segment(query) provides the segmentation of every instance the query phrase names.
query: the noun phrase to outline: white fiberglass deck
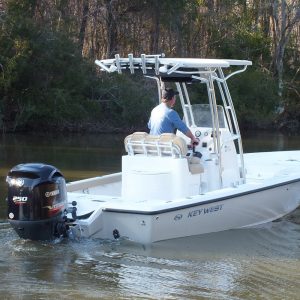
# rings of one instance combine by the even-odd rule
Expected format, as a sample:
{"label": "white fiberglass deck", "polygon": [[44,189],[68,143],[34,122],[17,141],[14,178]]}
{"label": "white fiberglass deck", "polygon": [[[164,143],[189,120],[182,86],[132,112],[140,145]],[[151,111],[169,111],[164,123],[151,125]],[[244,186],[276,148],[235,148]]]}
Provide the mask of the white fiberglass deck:
{"label": "white fiberglass deck", "polygon": [[[122,199],[121,194],[121,182],[115,183],[111,190],[108,183],[106,187],[108,195],[96,194],[101,191],[101,186],[92,188],[88,192],[88,189],[80,190],[68,194],[69,200],[69,204],[76,199],[79,214],[84,215],[95,209],[95,207],[101,207],[106,209],[133,210],[152,213],[164,210],[172,209],[176,206],[194,205],[196,199],[196,203],[212,201],[220,197],[225,198],[235,194],[254,192],[257,189],[268,188],[268,187],[299,179],[300,161],[300,151],[281,151],[277,152],[266,152],[245,154],[246,178],[246,184],[222,189],[205,193],[201,195],[197,195],[165,201],[152,199],[147,201],[131,201]],[[73,182],[67,186],[73,190],[78,182]],[[112,195],[112,189],[114,192]]]}

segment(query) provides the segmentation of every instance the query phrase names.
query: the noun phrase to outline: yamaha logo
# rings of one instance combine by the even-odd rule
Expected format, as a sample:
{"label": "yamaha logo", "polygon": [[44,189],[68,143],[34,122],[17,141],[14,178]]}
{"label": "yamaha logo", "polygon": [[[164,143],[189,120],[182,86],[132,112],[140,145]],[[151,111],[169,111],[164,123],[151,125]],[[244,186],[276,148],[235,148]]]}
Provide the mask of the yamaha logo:
{"label": "yamaha logo", "polygon": [[47,198],[53,196],[55,196],[59,194],[59,190],[53,190],[55,191],[47,192],[46,191],[45,195]]}

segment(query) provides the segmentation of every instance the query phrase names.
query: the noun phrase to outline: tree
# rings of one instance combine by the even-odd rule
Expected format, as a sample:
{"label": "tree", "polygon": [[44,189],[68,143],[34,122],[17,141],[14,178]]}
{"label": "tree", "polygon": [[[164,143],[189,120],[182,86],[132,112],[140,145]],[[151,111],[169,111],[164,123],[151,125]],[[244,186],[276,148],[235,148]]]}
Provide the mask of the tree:
{"label": "tree", "polygon": [[[95,75],[96,68],[93,64],[94,59],[114,57],[116,53],[126,57],[129,52],[135,55],[164,53],[168,56],[203,57],[219,57],[253,60],[254,74],[274,76],[278,83],[278,93],[292,112],[300,93],[299,87],[300,73],[300,9],[299,0],[174,0],[46,0],[0,0],[0,93],[1,97],[0,110],[7,125],[10,119],[14,126],[28,123],[32,120],[42,120],[48,113],[55,123],[59,120],[70,120],[75,117],[87,115],[88,104],[94,108],[92,114],[96,117],[95,112],[101,113],[109,108],[117,117],[121,112],[125,120],[138,120],[138,111],[136,117],[127,110],[122,101],[116,100],[117,95],[121,96],[116,89],[104,86],[100,83],[106,81],[101,74]],[[258,94],[273,95],[273,85],[255,84]],[[244,112],[251,108],[240,105]],[[251,96],[243,95],[243,102]],[[96,87],[91,85],[99,81],[100,85]],[[136,90],[136,96],[140,97],[140,91]],[[122,79],[118,88],[125,83]],[[130,97],[125,92],[122,97]],[[268,93],[264,93],[266,88],[270,89]],[[269,101],[267,107],[271,109]],[[277,103],[274,98],[273,105]]]}
{"label": "tree", "polygon": [[19,127],[30,126],[36,127],[51,123],[56,124],[65,120],[77,120],[87,117],[87,100],[92,98],[92,92],[93,84],[97,79],[94,68],[90,68],[90,64],[83,59],[77,46],[64,31],[54,31],[52,20],[38,22],[39,18],[37,2],[30,0],[17,1],[9,2],[6,16],[1,28],[0,60],[2,64],[4,73],[0,81],[1,108],[4,124],[8,130],[15,130]]}
{"label": "tree", "polygon": [[289,1],[289,5],[285,0],[280,1],[276,0],[273,0],[271,4],[272,8],[272,15],[271,13],[272,24],[273,44],[274,50],[273,67],[274,65],[275,73],[278,78],[278,93],[281,98],[282,96],[284,85],[283,81],[284,63],[284,54],[292,33],[296,26],[300,21],[300,6],[298,0],[294,1]]}

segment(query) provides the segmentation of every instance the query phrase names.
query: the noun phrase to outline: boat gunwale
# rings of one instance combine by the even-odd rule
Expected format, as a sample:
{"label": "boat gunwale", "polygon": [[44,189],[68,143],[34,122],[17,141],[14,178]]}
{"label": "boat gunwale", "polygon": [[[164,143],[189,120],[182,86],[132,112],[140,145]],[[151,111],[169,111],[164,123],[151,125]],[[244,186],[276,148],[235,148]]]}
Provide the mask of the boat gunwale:
{"label": "boat gunwale", "polygon": [[105,212],[124,213],[128,214],[149,215],[158,215],[179,210],[190,208],[223,201],[230,200],[234,198],[242,197],[251,194],[253,194],[272,189],[286,185],[295,183],[300,182],[300,176],[299,178],[286,181],[279,183],[274,184],[247,191],[229,195],[200,202],[192,203],[174,207],[151,211],[139,210],[134,210],[111,208],[107,208],[105,207],[101,209]]}

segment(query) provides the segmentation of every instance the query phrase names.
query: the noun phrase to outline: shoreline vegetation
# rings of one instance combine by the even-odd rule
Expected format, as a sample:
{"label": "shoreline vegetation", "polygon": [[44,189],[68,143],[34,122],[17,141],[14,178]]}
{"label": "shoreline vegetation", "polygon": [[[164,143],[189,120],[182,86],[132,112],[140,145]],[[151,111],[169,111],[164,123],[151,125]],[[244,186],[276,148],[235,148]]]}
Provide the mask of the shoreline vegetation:
{"label": "shoreline vegetation", "polygon": [[300,133],[300,7],[297,1],[254,0],[246,1],[144,0],[123,0],[109,1],[105,0],[67,1],[4,0],[0,2],[0,128],[1,132],[91,132],[100,133],[144,131],[152,108],[157,104],[157,94],[156,83],[141,77],[101,73],[93,60],[114,57],[116,53],[126,57],[130,53],[136,55],[165,53],[166,57],[190,57],[248,59],[254,63],[246,72],[228,81],[241,129],[269,129],[295,133]]}

